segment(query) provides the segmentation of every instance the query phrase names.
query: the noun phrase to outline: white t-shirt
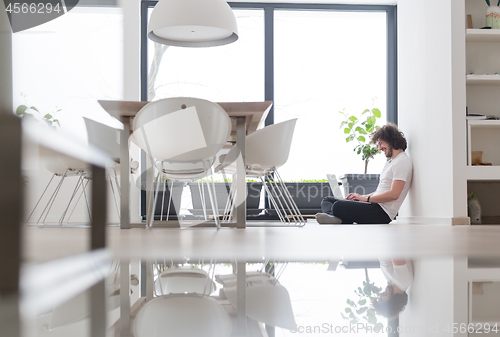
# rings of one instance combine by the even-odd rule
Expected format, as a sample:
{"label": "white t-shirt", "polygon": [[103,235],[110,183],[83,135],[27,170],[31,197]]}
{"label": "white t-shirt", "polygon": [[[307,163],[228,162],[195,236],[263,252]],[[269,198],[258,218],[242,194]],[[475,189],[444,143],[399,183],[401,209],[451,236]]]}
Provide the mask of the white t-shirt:
{"label": "white t-shirt", "polygon": [[413,281],[414,274],[413,273],[413,265],[411,260],[405,260],[406,264],[402,265],[394,265],[392,261],[388,261],[380,260],[380,268],[387,280],[392,284],[397,286],[400,290],[405,291],[409,288]]}
{"label": "white t-shirt", "polygon": [[394,180],[400,180],[405,182],[404,187],[398,199],[382,203],[379,204],[383,210],[387,213],[391,220],[394,219],[409,190],[412,179],[412,173],[413,169],[411,160],[405,152],[401,152],[395,158],[388,161],[385,165],[382,171],[377,189],[374,194],[374,196],[390,191]]}

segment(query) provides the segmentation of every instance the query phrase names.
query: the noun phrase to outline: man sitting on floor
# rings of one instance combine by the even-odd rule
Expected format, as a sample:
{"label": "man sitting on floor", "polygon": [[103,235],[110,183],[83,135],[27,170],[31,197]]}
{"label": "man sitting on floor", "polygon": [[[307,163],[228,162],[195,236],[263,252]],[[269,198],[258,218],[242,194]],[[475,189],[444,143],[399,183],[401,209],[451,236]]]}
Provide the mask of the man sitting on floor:
{"label": "man sitting on floor", "polygon": [[405,151],[407,147],[407,143],[403,133],[399,131],[396,125],[389,123],[388,124],[376,130],[371,137],[371,142],[378,145],[379,150],[383,152],[387,158],[387,162],[381,173],[379,183],[375,192],[366,195],[362,195],[355,193],[350,193],[345,200],[338,200],[331,196],[326,197],[322,200],[321,205],[323,213],[317,213],[316,218],[319,224],[387,224],[394,219],[409,190],[412,178],[412,163]]}

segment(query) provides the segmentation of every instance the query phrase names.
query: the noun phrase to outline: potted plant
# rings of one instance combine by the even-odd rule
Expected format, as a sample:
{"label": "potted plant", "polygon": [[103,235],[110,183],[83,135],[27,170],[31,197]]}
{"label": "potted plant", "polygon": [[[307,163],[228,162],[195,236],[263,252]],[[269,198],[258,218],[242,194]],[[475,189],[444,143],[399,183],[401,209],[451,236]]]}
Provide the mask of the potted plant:
{"label": "potted plant", "polygon": [[370,144],[369,135],[379,128],[377,122],[381,115],[381,111],[377,108],[373,108],[364,110],[359,117],[349,114],[344,110],[338,112],[344,115],[344,121],[341,122],[340,126],[346,136],[346,143],[355,142],[355,146],[353,150],[360,156],[364,162],[364,174],[346,174],[340,177],[344,188],[345,195],[352,193],[367,194],[373,192],[377,188],[379,180],[379,174],[367,174],[367,170],[369,162],[379,151],[377,146]]}

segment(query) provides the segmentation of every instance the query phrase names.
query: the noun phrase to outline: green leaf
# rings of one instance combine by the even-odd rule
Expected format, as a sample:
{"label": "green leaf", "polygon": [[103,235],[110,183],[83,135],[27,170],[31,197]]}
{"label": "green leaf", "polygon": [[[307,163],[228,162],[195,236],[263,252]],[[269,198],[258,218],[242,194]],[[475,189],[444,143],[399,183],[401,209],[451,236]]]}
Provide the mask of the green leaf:
{"label": "green leaf", "polygon": [[358,320],[357,319],[357,318],[352,312],[349,314],[349,318],[354,319]]}
{"label": "green leaf", "polygon": [[355,324],[359,321],[356,317],[355,319],[351,319],[350,322],[351,324]]}
{"label": "green leaf", "polygon": [[368,317],[368,322],[371,324],[376,324],[377,322],[377,318],[375,316],[372,316]]}
{"label": "green leaf", "polygon": [[352,312],[351,308],[345,308],[345,312],[347,313],[351,313]]}
{"label": "green leaf", "polygon": [[372,308],[371,308],[367,310],[367,315],[370,316],[375,316],[375,310]]}
{"label": "green leaf", "polygon": [[376,122],[376,118],[375,116],[371,116],[367,118],[367,123],[370,124],[375,124]]}
{"label": "green leaf", "polygon": [[366,137],[360,136],[357,138],[360,142],[365,142],[366,139],[364,138]]}
{"label": "green leaf", "polygon": [[362,115],[370,111],[369,109],[365,109],[362,113]]}
{"label": "green leaf", "polygon": [[352,117],[349,117],[349,120],[353,122],[355,122],[359,119],[354,116],[350,116]]}
{"label": "green leaf", "polygon": [[32,106],[31,105],[30,109],[34,110],[38,112],[40,111],[36,108],[37,107]]}
{"label": "green leaf", "polygon": [[346,121],[342,121],[340,125],[341,128],[343,126],[348,123]]}
{"label": "green leaf", "polygon": [[45,114],[47,115],[43,116],[44,119],[50,120],[52,117],[53,116],[49,114]]}
{"label": "green leaf", "polygon": [[383,323],[379,322],[375,324],[374,330],[376,333],[382,330],[383,328]]}
{"label": "green leaf", "polygon": [[355,124],[355,123],[352,122],[348,124],[348,126],[351,130]]}
{"label": "green leaf", "polygon": [[341,314],[342,318],[348,320],[349,318],[342,313]]}
{"label": "green leaf", "polygon": [[366,299],[362,299],[358,301],[358,304],[361,305],[365,305],[367,301]]}
{"label": "green leaf", "polygon": [[345,134],[349,134],[351,131],[351,129],[346,127],[345,129],[344,127],[344,132]]}
{"label": "green leaf", "polygon": [[362,314],[367,311],[368,307],[365,307],[361,308],[357,310],[356,311],[357,314]]}
{"label": "green leaf", "polygon": [[352,307],[356,307],[356,304],[351,300],[349,299],[345,302]]}
{"label": "green leaf", "polygon": [[375,117],[379,118],[381,117],[381,113],[379,109],[375,108],[371,110],[373,111],[372,112]]}
{"label": "green leaf", "polygon": [[21,116],[26,112],[27,108],[27,106],[25,105],[20,105],[16,110],[16,115]]}

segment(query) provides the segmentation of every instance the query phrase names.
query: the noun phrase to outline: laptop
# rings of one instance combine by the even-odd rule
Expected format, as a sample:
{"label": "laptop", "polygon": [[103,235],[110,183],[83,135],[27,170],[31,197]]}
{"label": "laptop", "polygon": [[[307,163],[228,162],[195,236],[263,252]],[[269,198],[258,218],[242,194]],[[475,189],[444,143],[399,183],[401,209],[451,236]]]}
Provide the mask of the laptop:
{"label": "laptop", "polygon": [[328,174],[326,175],[330,186],[334,197],[338,200],[344,200],[344,197],[341,189],[339,186],[338,181],[335,174]]}
{"label": "laptop", "polygon": [[[338,200],[343,200],[345,199],[342,192],[341,188],[339,186],[338,181],[335,174],[326,174],[328,181],[332,191],[334,197]],[[361,201],[357,201],[357,202],[370,204],[370,202]]]}

